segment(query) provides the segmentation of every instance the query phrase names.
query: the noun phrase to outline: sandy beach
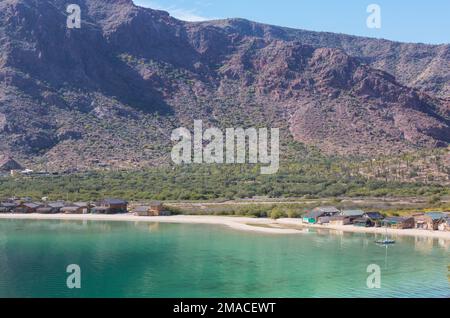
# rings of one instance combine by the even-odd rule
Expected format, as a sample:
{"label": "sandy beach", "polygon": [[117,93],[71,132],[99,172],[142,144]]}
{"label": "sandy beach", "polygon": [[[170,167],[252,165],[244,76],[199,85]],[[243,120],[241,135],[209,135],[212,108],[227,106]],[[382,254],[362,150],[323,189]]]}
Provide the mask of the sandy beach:
{"label": "sandy beach", "polygon": [[[138,222],[171,223],[206,224],[227,226],[233,229],[244,231],[283,235],[290,234],[305,234],[309,232],[309,229],[325,229],[335,231],[361,233],[386,234],[386,229],[382,228],[364,228],[351,225],[339,226],[302,224],[300,219],[281,219],[275,220],[264,218],[259,219],[246,217],[208,216],[190,216],[186,215],[151,217],[141,217],[130,214],[120,215],[101,215],[91,214],[81,215],[59,214],[0,214],[0,219],[24,219],[47,220],[85,220]],[[420,230],[416,229],[388,229],[388,234],[394,236],[415,236],[436,238],[450,240],[450,232]]]}

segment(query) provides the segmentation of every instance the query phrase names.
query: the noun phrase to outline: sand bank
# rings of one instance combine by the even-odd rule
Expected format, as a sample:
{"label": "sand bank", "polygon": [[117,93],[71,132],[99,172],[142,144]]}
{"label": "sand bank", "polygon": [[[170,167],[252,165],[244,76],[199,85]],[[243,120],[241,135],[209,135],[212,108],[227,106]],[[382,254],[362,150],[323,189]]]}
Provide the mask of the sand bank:
{"label": "sand bank", "polygon": [[84,215],[58,214],[0,214],[0,219],[23,219],[46,220],[80,220],[117,221],[140,222],[167,223],[205,224],[220,225],[224,225],[237,230],[274,234],[299,234],[308,232],[304,229],[297,229],[270,226],[277,223],[270,219],[260,219],[241,217],[200,216],[188,216],[184,215],[174,216],[146,217],[135,216],[131,214],[109,215],[88,214]]}

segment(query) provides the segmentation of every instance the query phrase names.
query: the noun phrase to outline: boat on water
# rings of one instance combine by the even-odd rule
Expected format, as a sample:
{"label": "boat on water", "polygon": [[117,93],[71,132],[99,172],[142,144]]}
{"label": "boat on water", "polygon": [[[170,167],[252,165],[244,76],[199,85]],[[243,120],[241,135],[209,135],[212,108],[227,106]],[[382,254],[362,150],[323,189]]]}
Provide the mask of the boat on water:
{"label": "boat on water", "polygon": [[377,240],[376,243],[382,245],[392,245],[396,243],[396,241],[395,240],[391,240],[386,238],[387,239],[381,240]]}
{"label": "boat on water", "polygon": [[386,234],[385,238],[386,239],[380,240],[375,241],[376,244],[383,245],[383,246],[388,245],[392,245],[396,243],[396,241],[388,238],[387,227],[386,228]]}

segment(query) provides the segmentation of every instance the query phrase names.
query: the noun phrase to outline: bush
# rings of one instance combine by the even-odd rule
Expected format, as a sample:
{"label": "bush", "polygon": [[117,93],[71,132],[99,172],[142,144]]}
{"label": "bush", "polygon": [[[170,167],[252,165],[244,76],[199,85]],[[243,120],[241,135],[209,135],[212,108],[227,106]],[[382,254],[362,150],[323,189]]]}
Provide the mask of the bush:
{"label": "bush", "polygon": [[270,213],[270,217],[273,219],[277,219],[281,218],[286,217],[286,215],[280,208],[276,207],[277,208],[273,208]]}

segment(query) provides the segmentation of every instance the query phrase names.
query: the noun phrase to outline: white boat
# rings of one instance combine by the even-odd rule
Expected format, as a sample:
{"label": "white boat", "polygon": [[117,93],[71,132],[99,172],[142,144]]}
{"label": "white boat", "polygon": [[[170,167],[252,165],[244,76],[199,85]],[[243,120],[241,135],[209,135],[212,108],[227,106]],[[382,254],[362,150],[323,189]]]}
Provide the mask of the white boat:
{"label": "white boat", "polygon": [[396,241],[388,238],[387,227],[386,228],[386,234],[385,239],[381,240],[379,240],[375,241],[376,244],[385,245],[392,245],[396,243]]}

